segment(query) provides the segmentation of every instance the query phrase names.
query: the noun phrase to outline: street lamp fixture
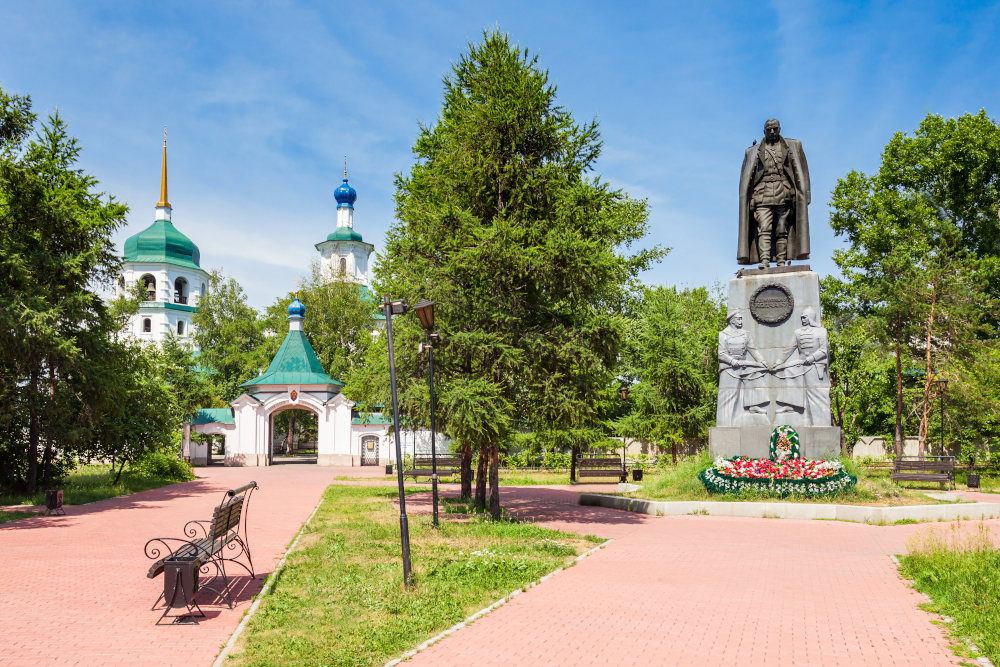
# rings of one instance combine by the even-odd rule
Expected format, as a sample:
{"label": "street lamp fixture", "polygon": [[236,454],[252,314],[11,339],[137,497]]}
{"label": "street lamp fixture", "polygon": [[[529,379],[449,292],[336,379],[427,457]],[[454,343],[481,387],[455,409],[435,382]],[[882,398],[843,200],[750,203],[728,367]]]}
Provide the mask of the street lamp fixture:
{"label": "street lamp fixture", "polygon": [[630,387],[627,385],[622,385],[619,390],[619,394],[623,402],[627,401],[630,391]]}
{"label": "street lamp fixture", "polygon": [[405,509],[405,499],[402,464],[402,459],[397,388],[392,332],[392,316],[404,314],[409,308],[403,300],[392,301],[387,294],[383,303],[383,311],[386,321],[391,388],[391,395],[393,415],[393,424],[397,469],[398,489],[400,513],[400,525],[404,586],[408,588],[412,586],[408,522]]}
{"label": "street lamp fixture", "polygon": [[434,307],[435,303],[427,299],[422,298],[412,307],[415,312],[423,327],[428,333],[432,331],[434,327]]}
{"label": "street lamp fixture", "polygon": [[440,334],[433,332],[434,322],[434,302],[427,299],[421,298],[413,308],[427,334],[429,342],[421,345],[421,350],[428,350],[430,413],[432,472],[432,497],[433,515],[432,524],[435,529],[439,529],[438,490],[438,477],[436,468],[435,415],[435,400],[433,372],[433,354],[434,346],[440,339]]}

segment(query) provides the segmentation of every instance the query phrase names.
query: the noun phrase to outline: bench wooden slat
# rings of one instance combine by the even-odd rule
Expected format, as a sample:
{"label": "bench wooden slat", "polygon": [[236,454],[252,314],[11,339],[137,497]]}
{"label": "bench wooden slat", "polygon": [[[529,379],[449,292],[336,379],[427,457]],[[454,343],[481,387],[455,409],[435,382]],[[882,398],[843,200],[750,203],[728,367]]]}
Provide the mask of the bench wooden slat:
{"label": "bench wooden slat", "polygon": [[[461,473],[461,458],[452,456],[438,456],[436,462],[437,474],[440,476],[449,476]],[[402,471],[404,476],[431,476],[433,473],[433,461],[431,457],[416,457],[413,461],[413,467]]]}

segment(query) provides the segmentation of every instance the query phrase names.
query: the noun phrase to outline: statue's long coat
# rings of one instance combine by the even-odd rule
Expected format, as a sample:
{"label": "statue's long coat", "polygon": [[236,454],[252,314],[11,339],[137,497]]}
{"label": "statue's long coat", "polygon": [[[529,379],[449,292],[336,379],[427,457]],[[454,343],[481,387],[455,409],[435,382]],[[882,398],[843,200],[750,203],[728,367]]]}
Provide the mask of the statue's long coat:
{"label": "statue's long coat", "polygon": [[[800,140],[781,138],[787,150],[784,170],[796,188],[792,216],[790,220],[786,259],[793,260],[808,259],[810,254],[810,242],[808,218],[808,207],[811,197],[808,167]],[[739,197],[739,231],[737,257],[738,264],[750,265],[759,263],[756,235],[756,222],[750,210],[750,205],[754,188],[763,176],[764,168],[762,154],[764,143],[746,148],[745,157],[741,171]]]}

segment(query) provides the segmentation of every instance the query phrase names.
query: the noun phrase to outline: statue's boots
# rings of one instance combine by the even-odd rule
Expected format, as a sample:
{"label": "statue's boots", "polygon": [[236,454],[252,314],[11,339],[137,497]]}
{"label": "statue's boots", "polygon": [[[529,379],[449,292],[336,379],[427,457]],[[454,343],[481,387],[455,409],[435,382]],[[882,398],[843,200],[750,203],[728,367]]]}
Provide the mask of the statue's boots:
{"label": "statue's boots", "polygon": [[758,243],[759,269],[765,269],[769,267],[770,259],[771,239],[769,234],[758,235]]}
{"label": "statue's boots", "polygon": [[776,240],[776,251],[774,260],[776,265],[780,266],[784,264],[790,264],[790,262],[786,261],[787,241],[787,236],[779,236]]}

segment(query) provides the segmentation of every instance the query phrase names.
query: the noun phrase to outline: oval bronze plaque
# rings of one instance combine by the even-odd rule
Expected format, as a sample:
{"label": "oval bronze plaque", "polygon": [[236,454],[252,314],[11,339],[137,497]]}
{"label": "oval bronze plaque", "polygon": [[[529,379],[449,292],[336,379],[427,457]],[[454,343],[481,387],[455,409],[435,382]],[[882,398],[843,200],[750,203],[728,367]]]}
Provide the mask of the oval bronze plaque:
{"label": "oval bronze plaque", "polygon": [[758,288],[750,298],[750,311],[756,321],[768,324],[778,324],[788,319],[792,313],[794,302],[791,292],[785,286],[775,283],[769,283]]}

